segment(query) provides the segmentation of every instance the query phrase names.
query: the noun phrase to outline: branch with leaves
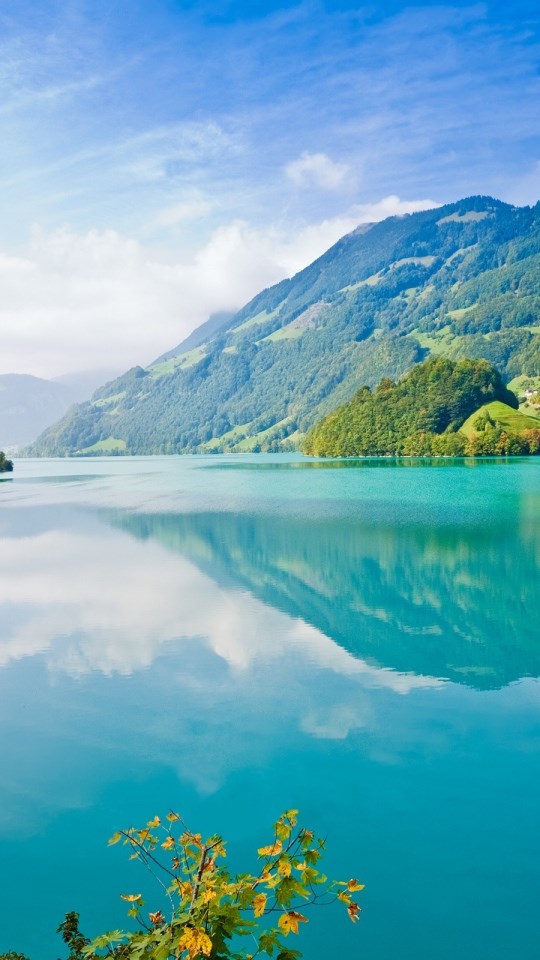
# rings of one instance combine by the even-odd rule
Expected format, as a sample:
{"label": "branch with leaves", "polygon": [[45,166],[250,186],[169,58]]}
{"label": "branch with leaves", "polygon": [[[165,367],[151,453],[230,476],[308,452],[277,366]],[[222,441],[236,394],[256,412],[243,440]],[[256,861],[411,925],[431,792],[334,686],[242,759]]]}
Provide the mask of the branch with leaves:
{"label": "branch with leaves", "polygon": [[[307,911],[314,906],[342,902],[352,923],[358,920],[361,908],[352,896],[365,886],[356,880],[332,881],[318,869],[326,841],[315,837],[313,831],[297,825],[298,810],[288,810],[275,822],[272,841],[258,850],[260,872],[232,875],[225,866],[226,848],[222,838],[216,835],[203,840],[201,835],[189,831],[178,813],[170,811],[162,821],[157,815],[142,828],[133,827],[116,832],[109,840],[110,846],[121,842],[131,850],[130,859],[140,860],[161,884],[168,905],[166,914],[160,909],[146,912],[141,893],[127,893],[120,896],[129,904],[128,915],[138,923],[134,932],[112,931],[88,943],[77,930],[76,951],[72,956],[95,960],[100,957],[163,960],[251,960],[263,954],[281,960],[296,960],[302,955],[287,944],[288,935],[299,933],[300,925],[308,922]],[[248,947],[242,949],[242,938],[247,938]],[[73,921],[68,929],[73,943]]]}

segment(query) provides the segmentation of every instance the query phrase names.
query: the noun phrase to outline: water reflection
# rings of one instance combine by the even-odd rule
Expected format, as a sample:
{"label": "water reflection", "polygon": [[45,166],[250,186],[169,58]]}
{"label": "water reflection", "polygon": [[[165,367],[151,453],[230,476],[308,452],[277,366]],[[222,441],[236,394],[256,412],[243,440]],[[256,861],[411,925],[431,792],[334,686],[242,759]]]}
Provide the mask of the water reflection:
{"label": "water reflection", "polygon": [[[255,598],[256,589],[247,593],[237,544],[231,540],[229,560],[236,555],[238,562],[226,572],[216,562],[209,568],[214,530],[201,518],[127,516],[111,527],[86,514],[83,523],[78,516],[59,508],[53,516],[39,512],[30,520],[34,535],[6,537],[0,584],[0,601],[4,608],[4,635],[0,641],[0,666],[45,652],[49,669],[76,677],[95,671],[128,675],[150,665],[166,650],[194,637],[236,670],[261,667],[299,651],[311,664],[346,675],[357,675],[400,691],[428,682],[421,678],[401,677],[362,662],[354,652],[347,651],[322,630],[290,612]],[[163,543],[178,546],[178,556],[163,549]],[[21,514],[19,533],[27,529],[28,517]],[[118,525],[144,542],[137,546],[132,537],[118,530]]]}
{"label": "water reflection", "polygon": [[0,644],[0,665],[46,651],[49,667],[79,676],[92,671],[127,674],[150,665],[167,646],[195,636],[229,664],[239,669],[285,658],[297,647],[314,664],[404,690],[430,677],[448,679],[480,689],[498,687],[524,676],[540,676],[540,647],[536,619],[540,565],[540,521],[536,495],[519,497],[519,517],[506,514],[487,523],[438,524],[403,522],[398,526],[359,516],[314,516],[239,512],[151,513],[61,507],[13,509],[3,516],[4,540],[0,592],[5,628]]}
{"label": "water reflection", "polygon": [[527,675],[540,675],[540,648],[536,618],[540,577],[540,529],[536,510],[528,511],[524,500],[521,527],[514,519],[481,525],[431,527],[416,523],[397,527],[355,519],[283,517],[238,514],[138,515],[117,518],[117,524],[140,538],[159,541],[189,558],[224,583],[241,585],[267,604],[311,625],[356,658],[401,672],[447,678],[478,688],[497,687]]}
{"label": "water reflection", "polygon": [[298,460],[288,461],[284,459],[259,463],[252,460],[241,461],[235,460],[227,461],[219,457],[213,463],[205,465],[207,469],[236,470],[303,470],[370,469],[419,468],[461,469],[464,465],[473,467],[492,466],[509,466],[517,462],[526,462],[526,458],[508,457],[478,457],[454,458],[432,457],[370,457],[328,458],[322,459],[307,457]]}
{"label": "water reflection", "polygon": [[[81,909],[91,934],[125,923],[117,892],[130,887],[123,858],[103,846],[112,829],[142,819],[171,802],[201,829],[220,830],[251,852],[280,808],[299,805],[308,821],[329,832],[339,861],[329,866],[339,876],[353,864],[368,882],[362,929],[309,926],[306,957],[357,956],[430,960],[436,942],[438,960],[450,960],[462,951],[481,960],[537,956],[535,899],[538,850],[538,770],[533,751],[538,742],[539,681],[519,678],[540,675],[535,623],[540,566],[539,493],[530,470],[468,469],[377,471],[289,470],[205,469],[203,461],[133,464],[125,461],[79,483],[74,465],[47,463],[42,469],[67,475],[69,483],[17,483],[3,488],[0,564],[0,726],[2,897],[5,914],[0,946],[50,960],[58,954],[53,931],[66,909]],[[41,892],[30,929],[25,923],[28,873]]]}
{"label": "water reflection", "polygon": [[[392,696],[440,686],[439,679],[380,668],[345,648],[320,627],[303,619],[296,610],[257,594],[267,578],[263,546],[237,517],[224,529],[211,517],[123,516],[85,512],[58,507],[52,510],[12,510],[3,523],[4,550],[0,558],[0,600],[3,622],[0,656],[0,720],[7,731],[15,720],[51,746],[29,765],[17,731],[17,755],[11,750],[12,737],[5,740],[0,755],[3,770],[10,770],[14,785],[5,780],[0,827],[26,826],[45,815],[48,805],[77,806],[102,781],[142,760],[172,769],[204,795],[216,791],[235,769],[252,769],[266,762],[284,744],[299,739],[344,741],[351,732],[385,727],[388,721],[379,717],[381,690]],[[217,544],[238,522],[242,533],[229,542],[231,569],[220,566]],[[263,565],[258,575],[239,547],[245,535],[250,555]],[[69,757],[70,785],[59,789],[58,779]],[[276,569],[288,570],[294,559],[282,553]]]}

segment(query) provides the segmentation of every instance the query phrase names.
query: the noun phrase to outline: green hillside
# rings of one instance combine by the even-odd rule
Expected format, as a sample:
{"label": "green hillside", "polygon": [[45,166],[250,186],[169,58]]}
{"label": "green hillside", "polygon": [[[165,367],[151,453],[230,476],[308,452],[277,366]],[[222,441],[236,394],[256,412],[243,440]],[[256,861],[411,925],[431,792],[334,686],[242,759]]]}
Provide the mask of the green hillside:
{"label": "green hillside", "polygon": [[480,431],[485,430],[486,424],[497,424],[507,432],[513,434],[520,434],[528,430],[540,430],[540,418],[529,416],[500,401],[494,401],[482,406],[471,415],[463,424],[459,432],[470,438]]}
{"label": "green hillside", "polygon": [[540,207],[515,208],[490,198],[474,197],[450,205],[357,228],[306,269],[259,294],[231,319],[221,318],[146,368],[136,368],[97,391],[91,401],[70,409],[61,421],[44,433],[29,451],[39,455],[66,455],[124,443],[127,454],[203,451],[284,449],[300,443],[303,436],[322,416],[349,400],[363,384],[373,387],[384,377],[397,378],[428,356],[484,358],[498,368],[506,379],[540,376]]}
{"label": "green hillside", "polygon": [[385,377],[373,393],[365,386],[347,403],[325,417],[308,432],[303,445],[304,452],[312,455],[337,457],[423,455],[437,454],[462,455],[465,451],[465,438],[456,433],[468,417],[474,424],[479,416],[484,429],[484,416],[479,414],[479,409],[486,410],[486,404],[508,412],[505,419],[512,417],[526,422],[533,419],[519,414],[517,398],[504,385],[499,373],[486,360],[464,360],[456,361],[437,356],[418,365],[396,384]]}

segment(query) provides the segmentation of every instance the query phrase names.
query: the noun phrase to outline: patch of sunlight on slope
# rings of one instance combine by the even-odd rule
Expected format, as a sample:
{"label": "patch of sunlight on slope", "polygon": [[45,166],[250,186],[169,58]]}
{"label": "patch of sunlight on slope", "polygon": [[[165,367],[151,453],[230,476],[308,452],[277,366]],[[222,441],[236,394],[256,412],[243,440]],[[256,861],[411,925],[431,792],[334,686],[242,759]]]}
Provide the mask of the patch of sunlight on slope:
{"label": "patch of sunlight on slope", "polygon": [[154,364],[147,369],[154,380],[173,373],[178,369],[186,369],[195,365],[206,357],[206,343],[185,353],[179,354],[161,362]]}
{"label": "patch of sunlight on slope", "polygon": [[526,415],[499,401],[494,401],[478,408],[465,422],[458,431],[470,437],[476,434],[474,423],[479,416],[486,413],[508,433],[517,434],[529,429],[540,429],[540,418]]}
{"label": "patch of sunlight on slope", "polygon": [[89,447],[80,450],[76,453],[83,455],[95,453],[95,454],[99,454],[124,451],[128,448],[125,440],[112,437],[106,438],[108,439],[98,441]]}

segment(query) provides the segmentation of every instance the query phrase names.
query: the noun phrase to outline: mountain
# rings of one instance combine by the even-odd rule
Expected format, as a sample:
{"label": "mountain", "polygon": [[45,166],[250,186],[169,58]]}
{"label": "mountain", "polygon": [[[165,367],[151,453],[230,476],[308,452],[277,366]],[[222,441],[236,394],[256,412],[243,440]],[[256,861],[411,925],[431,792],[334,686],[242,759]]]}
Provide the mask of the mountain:
{"label": "mountain", "polygon": [[88,398],[105,377],[104,370],[91,373],[70,374],[53,380],[49,380],[22,374],[10,374],[0,375],[0,443],[9,450],[14,451],[34,441],[44,429],[58,420],[72,404]]}
{"label": "mountain", "polygon": [[161,355],[155,362],[156,365],[162,362],[186,353],[208,341],[221,329],[229,325],[234,316],[234,312],[227,312],[223,311],[211,315],[208,320],[195,329],[190,335],[174,348]]}
{"label": "mountain", "polygon": [[185,343],[146,368],[136,367],[95,393],[92,400],[70,411],[32,445],[31,453],[42,455],[113,452],[132,454],[274,449],[297,446],[308,429],[323,416],[351,398],[363,384],[373,387],[384,377],[395,379],[430,355],[483,358],[495,365],[507,380],[515,378],[536,388],[540,382],[540,206],[517,208],[488,197],[473,197],[446,206],[358,227],[300,273],[262,292],[230,320],[210,332],[200,332],[188,350]]}
{"label": "mountain", "polygon": [[[396,383],[385,378],[373,393],[366,387],[361,388],[352,399],[316,424],[307,434],[302,447],[305,453],[331,457],[423,455],[463,455],[466,451],[466,438],[476,435],[477,427],[484,429],[487,423],[494,429],[499,421],[485,416],[485,411],[493,410],[503,417],[507,428],[510,422],[517,427],[510,432],[518,433],[527,428],[536,430],[540,440],[540,419],[520,414],[516,396],[505,387],[497,370],[486,361],[465,359],[454,361],[441,356],[431,358],[416,366]],[[507,453],[499,435],[493,431],[493,452]],[[466,424],[471,427],[466,434],[457,433]]]}
{"label": "mountain", "polygon": [[49,425],[62,416],[73,401],[69,390],[61,384],[28,375],[7,374],[0,376],[0,443],[9,450],[15,449],[32,441]]}
{"label": "mountain", "polygon": [[66,387],[69,393],[71,403],[79,403],[87,400],[92,396],[94,392],[104,384],[118,377],[122,371],[122,367],[116,366],[116,368],[79,371],[63,374],[53,378],[52,382]]}

